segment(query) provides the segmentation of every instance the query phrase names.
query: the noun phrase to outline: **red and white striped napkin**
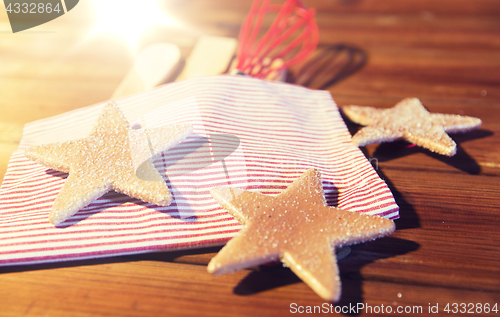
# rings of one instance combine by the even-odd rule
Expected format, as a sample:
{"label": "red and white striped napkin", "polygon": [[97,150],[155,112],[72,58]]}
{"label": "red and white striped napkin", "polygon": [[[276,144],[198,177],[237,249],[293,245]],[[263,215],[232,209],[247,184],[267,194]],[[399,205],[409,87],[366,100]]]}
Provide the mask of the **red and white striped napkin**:
{"label": "red and white striped napkin", "polygon": [[278,82],[269,82],[242,76],[217,76],[196,78],[163,86],[156,89],[117,100],[118,104],[133,127],[149,127],[177,123],[190,123],[194,125],[194,133],[184,142],[155,159],[155,165],[161,171],[175,199],[169,207],[157,207],[114,192],[106,194],[64,222],[62,227],[55,227],[48,222],[48,216],[53,202],[67,175],[46,168],[27,159],[23,152],[28,146],[87,137],[105,102],[27,124],[18,150],[12,156],[3,182],[0,188],[0,265],[31,264],[200,247],[225,244],[241,228],[240,224],[217,204],[208,192],[211,187],[226,185],[276,195],[309,168],[316,167],[321,173],[328,204],[347,210],[379,215],[394,219],[399,217],[398,208],[388,187],[379,177],[361,151],[350,143],[351,137],[329,93]]}

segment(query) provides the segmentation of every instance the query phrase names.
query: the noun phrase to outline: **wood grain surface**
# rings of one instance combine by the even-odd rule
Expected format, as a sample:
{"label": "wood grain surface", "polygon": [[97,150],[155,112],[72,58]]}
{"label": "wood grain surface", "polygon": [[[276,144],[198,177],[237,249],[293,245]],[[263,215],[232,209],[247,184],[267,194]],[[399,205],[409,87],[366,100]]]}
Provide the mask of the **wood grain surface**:
{"label": "wood grain surface", "polygon": [[[447,303],[500,304],[500,41],[500,2],[496,0],[383,0],[308,0],[306,6],[317,8],[317,19],[320,31],[320,46],[310,60],[290,69],[288,81],[302,81],[307,87],[328,89],[339,105],[352,104],[389,108],[404,97],[418,97],[431,112],[462,114],[482,118],[482,128],[469,133],[452,135],[458,146],[457,155],[450,158],[436,155],[419,148],[407,148],[398,143],[369,146],[363,150],[392,191],[400,208],[397,231],[388,238],[352,247],[352,253],[339,263],[343,288],[342,300],[332,310],[362,303],[374,307],[422,307],[423,314],[437,304],[441,315]],[[277,267],[256,268],[218,277],[207,274],[206,265],[219,249],[212,248],[54,264],[0,268],[0,316],[279,316],[292,314],[293,307],[323,305],[322,300],[288,269]],[[134,55],[120,38],[105,35],[89,36],[96,18],[90,1],[81,1],[71,12],[55,20],[30,30],[12,34],[4,8],[0,4],[0,180],[5,173],[10,155],[17,147],[24,124],[108,99],[132,65]],[[174,32],[163,26],[152,30],[141,39],[140,47],[160,40],[177,44],[186,58],[200,34],[237,37],[242,20],[250,7],[251,1],[209,0],[164,0],[161,6],[188,27]],[[326,58],[328,67],[313,68]],[[349,129],[354,133],[359,127],[348,122]],[[349,314],[371,315],[363,310],[354,313]]]}

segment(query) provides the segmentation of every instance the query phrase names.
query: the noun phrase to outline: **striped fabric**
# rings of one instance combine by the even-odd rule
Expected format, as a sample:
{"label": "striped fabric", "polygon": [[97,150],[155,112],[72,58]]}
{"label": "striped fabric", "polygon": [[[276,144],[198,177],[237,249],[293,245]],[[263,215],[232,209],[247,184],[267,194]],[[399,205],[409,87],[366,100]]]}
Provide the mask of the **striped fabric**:
{"label": "striped fabric", "polygon": [[161,171],[175,199],[169,207],[154,206],[111,191],[80,211],[57,228],[48,222],[48,216],[53,202],[67,175],[46,168],[25,158],[23,153],[28,146],[85,137],[89,132],[103,107],[102,103],[31,123],[25,126],[19,149],[12,155],[0,192],[0,265],[31,264],[200,247],[225,244],[241,228],[240,224],[219,206],[209,194],[209,189],[215,186],[228,185],[273,195],[278,194],[311,166],[320,170],[328,204],[347,210],[385,216],[392,219],[399,217],[398,208],[388,187],[378,176],[360,150],[350,144],[351,137],[329,93],[282,83],[272,83],[242,76],[217,76],[197,78],[160,87],[154,90],[117,100],[118,105],[134,128],[159,126],[172,123],[192,123],[195,128],[194,134],[178,146],[155,158],[155,165]]}

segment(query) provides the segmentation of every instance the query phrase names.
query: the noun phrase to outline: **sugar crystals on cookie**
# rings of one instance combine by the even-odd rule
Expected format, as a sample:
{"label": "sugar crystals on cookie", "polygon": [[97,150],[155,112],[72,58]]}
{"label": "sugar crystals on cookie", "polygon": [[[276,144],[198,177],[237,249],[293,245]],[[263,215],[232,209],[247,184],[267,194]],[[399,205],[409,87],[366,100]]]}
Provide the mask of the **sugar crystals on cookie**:
{"label": "sugar crystals on cookie", "polygon": [[443,155],[452,156],[456,154],[456,143],[448,136],[447,132],[464,132],[481,127],[481,119],[472,117],[449,114],[429,113],[417,98],[408,98],[401,101],[392,108],[384,109],[368,107],[354,106],[343,106],[342,110],[349,119],[356,123],[367,126],[360,130],[353,136],[352,141],[356,146],[363,146],[375,143],[389,142],[394,141],[399,139],[403,139],[412,143]]}
{"label": "sugar crystals on cookie", "polygon": [[152,158],[151,148],[160,152],[176,145],[190,134],[193,128],[190,124],[180,124],[150,129],[132,130],[117,105],[113,102],[109,102],[105,107],[90,135],[86,138],[59,143],[53,143],[30,147],[25,151],[25,155],[30,159],[52,169],[70,173],[56,198],[49,216],[49,221],[55,225],[60,224],[93,201],[107,192],[113,190],[144,201],[162,206],[168,206],[172,201],[172,197],[164,180],[152,163]]}
{"label": "sugar crystals on cookie", "polygon": [[341,293],[341,286],[335,253],[335,248],[367,241],[389,235],[396,229],[393,221],[380,217],[347,211],[327,206],[325,199],[319,172],[311,168],[293,182],[287,189],[275,197],[228,187],[219,187],[211,190],[212,196],[245,227],[209,262],[208,271],[215,274],[223,274],[273,261],[280,260],[325,300],[339,301]]}

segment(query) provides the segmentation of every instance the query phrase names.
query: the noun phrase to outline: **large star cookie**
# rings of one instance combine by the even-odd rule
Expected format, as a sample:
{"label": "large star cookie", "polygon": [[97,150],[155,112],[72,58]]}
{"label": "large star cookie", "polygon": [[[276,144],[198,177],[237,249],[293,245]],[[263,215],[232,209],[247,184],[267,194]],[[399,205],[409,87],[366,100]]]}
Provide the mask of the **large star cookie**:
{"label": "large star cookie", "polygon": [[472,117],[448,114],[439,114],[429,113],[417,98],[408,98],[401,101],[392,108],[386,109],[356,106],[343,106],[342,110],[352,122],[367,126],[358,131],[352,138],[352,142],[358,146],[363,146],[375,143],[389,142],[400,139],[403,139],[412,143],[443,155],[452,156],[456,154],[456,143],[448,136],[446,132],[464,132],[481,127],[481,120],[477,118]]}
{"label": "large star cookie", "polygon": [[90,135],[86,138],[59,143],[53,143],[30,147],[25,151],[25,155],[30,159],[55,170],[70,173],[54,202],[49,218],[51,223],[58,225],[108,191],[113,190],[144,201],[162,206],[168,206],[172,201],[172,197],[166,184],[159,172],[154,166],[151,159],[153,155],[172,147],[187,137],[192,131],[192,126],[188,124],[179,124],[150,129],[132,130],[118,107],[113,102],[109,102],[105,107]]}
{"label": "large star cookie", "polygon": [[325,300],[339,301],[341,293],[341,286],[335,253],[335,248],[367,241],[391,234],[396,229],[393,221],[381,217],[346,211],[326,205],[319,172],[311,168],[293,182],[287,189],[275,197],[228,187],[219,187],[211,190],[211,195],[245,227],[209,262],[208,271],[215,274],[222,274],[274,261],[280,260]]}

